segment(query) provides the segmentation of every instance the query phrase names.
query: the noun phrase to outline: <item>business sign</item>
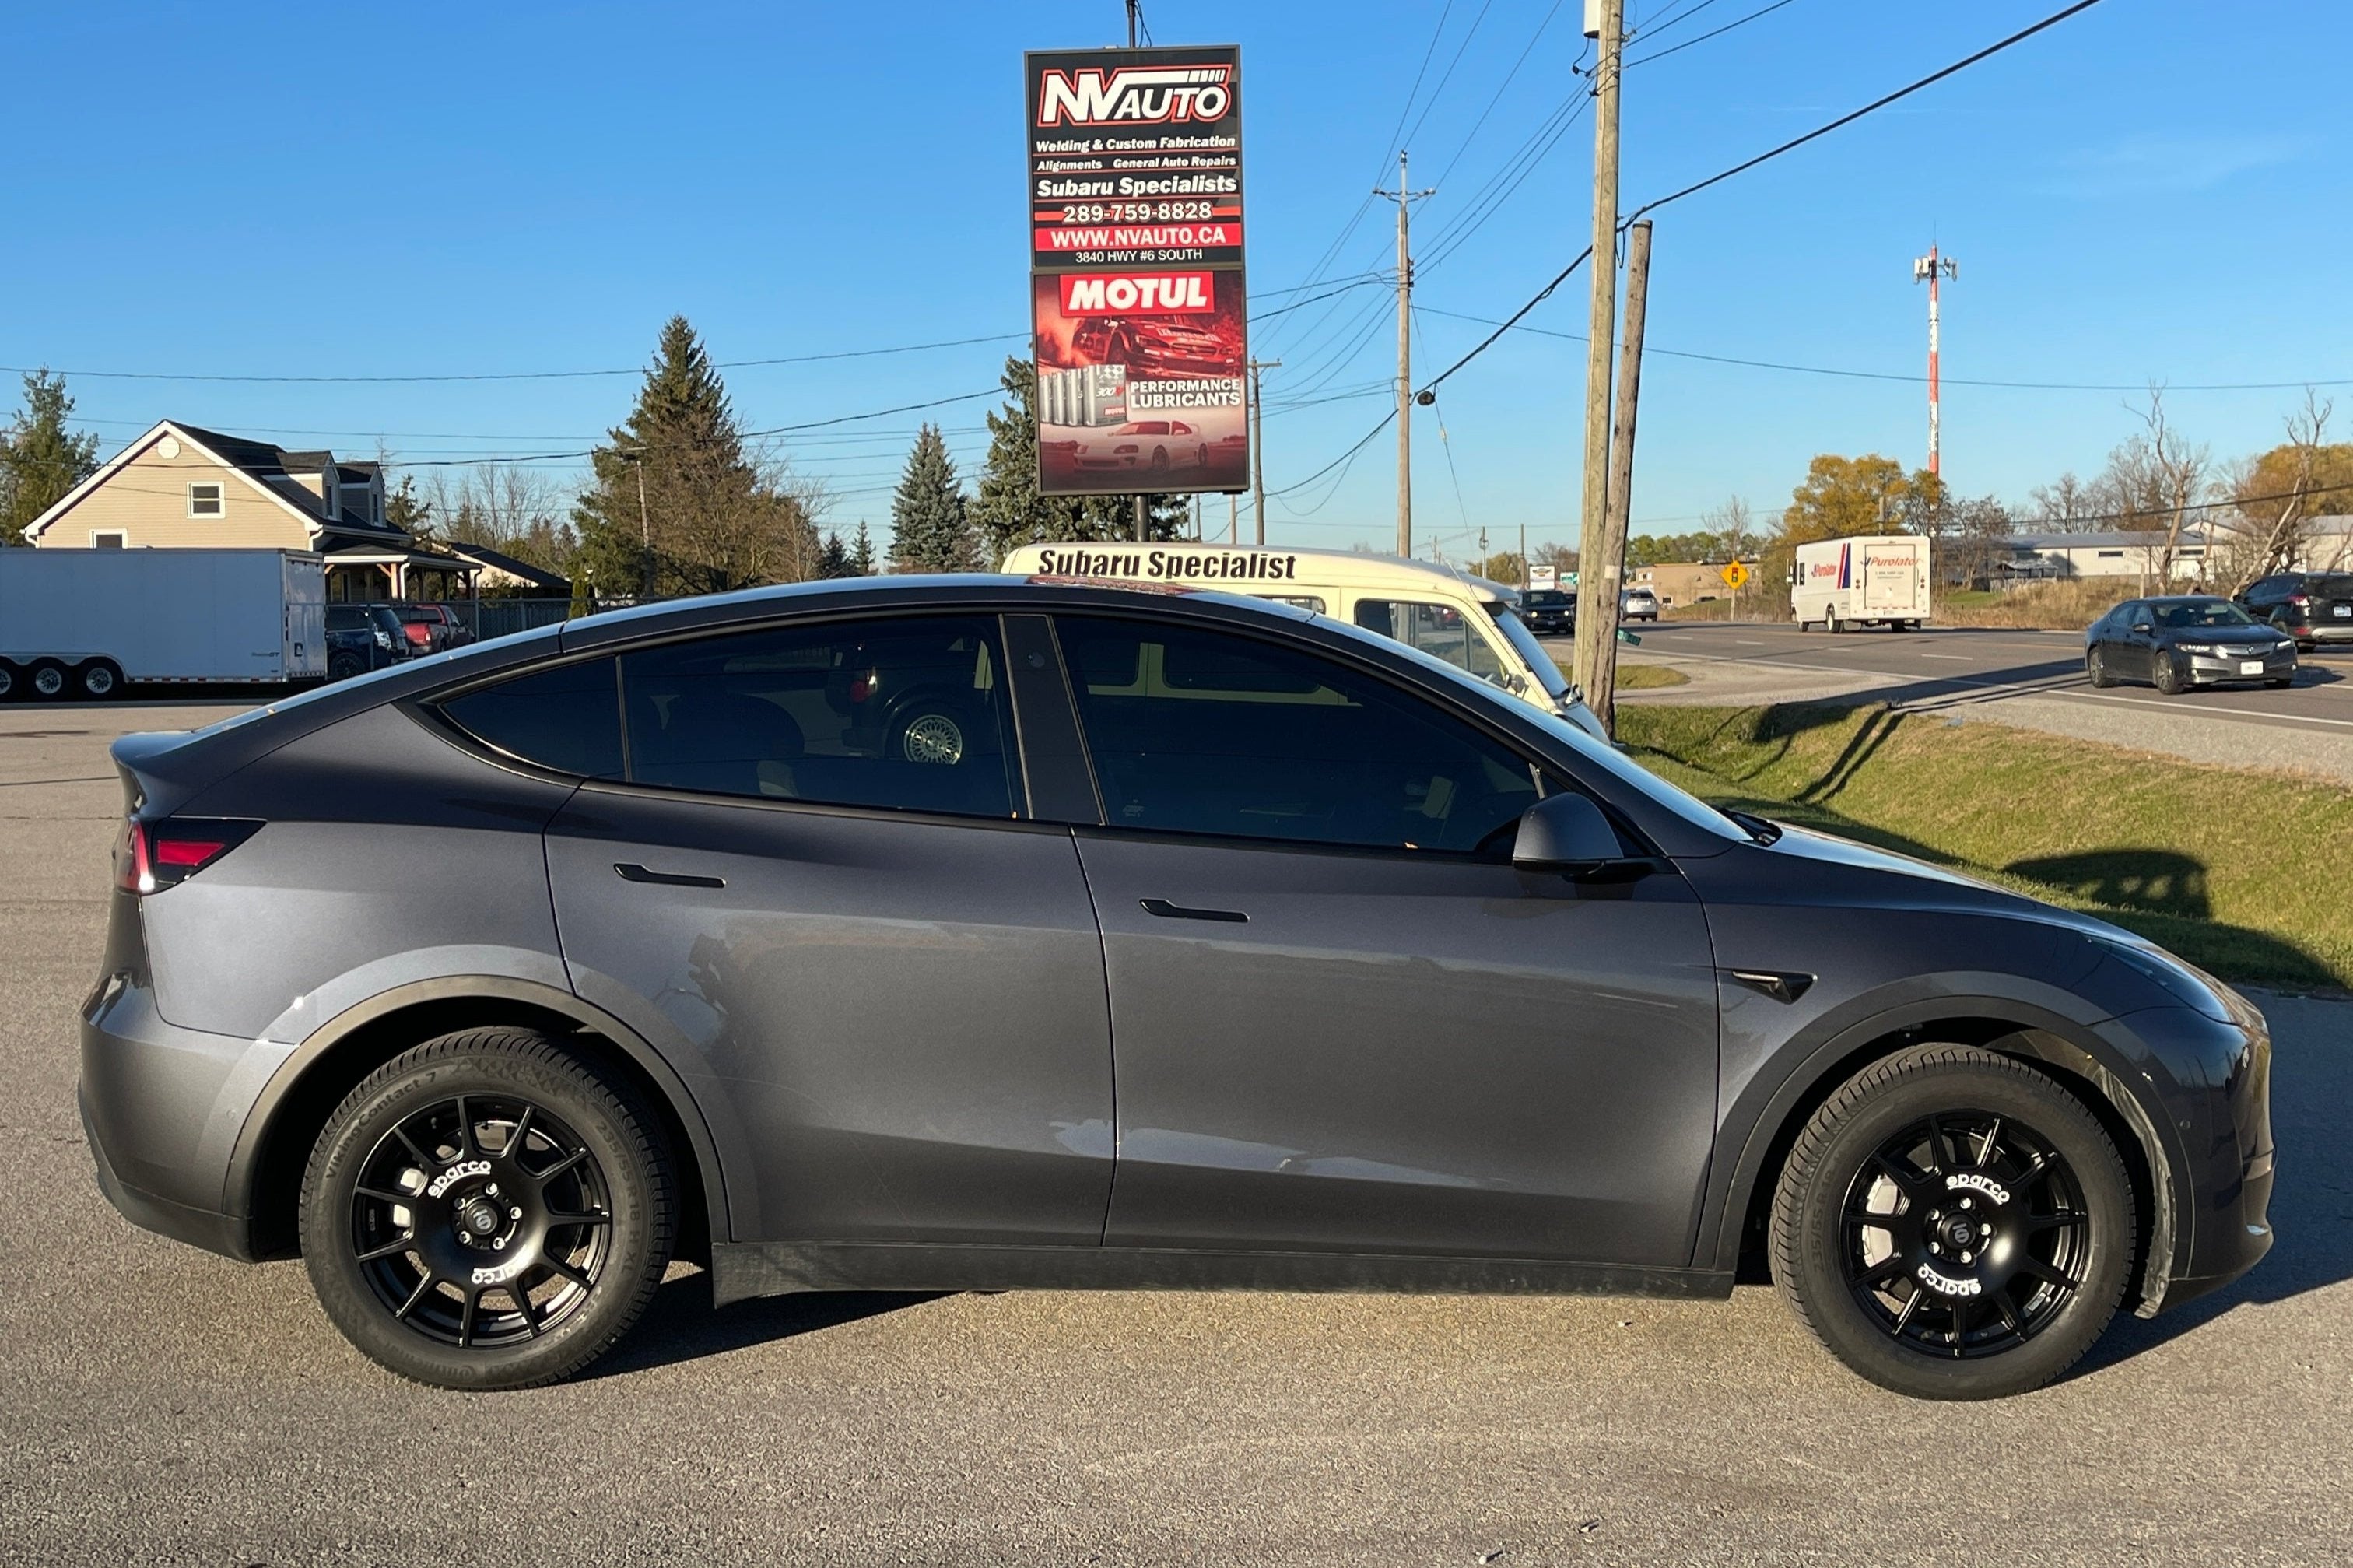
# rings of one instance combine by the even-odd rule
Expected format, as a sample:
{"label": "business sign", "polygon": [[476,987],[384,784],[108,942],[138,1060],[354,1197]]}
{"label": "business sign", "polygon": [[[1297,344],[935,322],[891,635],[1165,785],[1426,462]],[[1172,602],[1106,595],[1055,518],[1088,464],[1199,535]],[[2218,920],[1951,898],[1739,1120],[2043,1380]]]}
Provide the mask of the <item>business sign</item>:
{"label": "business sign", "polygon": [[1026,57],[1039,489],[1046,494],[1231,492],[1249,486],[1239,48],[1217,47],[1035,52]]}

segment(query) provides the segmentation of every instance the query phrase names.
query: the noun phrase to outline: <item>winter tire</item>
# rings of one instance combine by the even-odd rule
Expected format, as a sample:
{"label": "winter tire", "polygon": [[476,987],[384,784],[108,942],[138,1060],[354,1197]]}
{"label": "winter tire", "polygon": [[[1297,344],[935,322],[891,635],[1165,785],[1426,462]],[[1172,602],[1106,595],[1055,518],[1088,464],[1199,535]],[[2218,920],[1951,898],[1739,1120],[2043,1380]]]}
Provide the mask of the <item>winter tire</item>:
{"label": "winter tire", "polygon": [[313,1148],[301,1198],[301,1241],[309,1275],[325,1312],[356,1348],[387,1369],[423,1383],[459,1390],[514,1389],[554,1381],[580,1370],[616,1342],[645,1309],[669,1263],[677,1224],[674,1181],[659,1125],[628,1089],[568,1055],[545,1034],[503,1026],[447,1034],[397,1056],[354,1089],[333,1114]]}
{"label": "winter tire", "polygon": [[1898,1393],[1925,1399],[1984,1399],[2022,1393],[2057,1378],[2097,1340],[2116,1310],[2132,1267],[2137,1236],[2133,1191],[2114,1143],[2085,1107],[2047,1075],[2017,1060],[1975,1047],[1930,1044],[1878,1062],[1846,1082],[1810,1119],[1790,1152],[1776,1193],[1769,1240],[1775,1280],[1795,1313],[1821,1344],[1858,1374]]}

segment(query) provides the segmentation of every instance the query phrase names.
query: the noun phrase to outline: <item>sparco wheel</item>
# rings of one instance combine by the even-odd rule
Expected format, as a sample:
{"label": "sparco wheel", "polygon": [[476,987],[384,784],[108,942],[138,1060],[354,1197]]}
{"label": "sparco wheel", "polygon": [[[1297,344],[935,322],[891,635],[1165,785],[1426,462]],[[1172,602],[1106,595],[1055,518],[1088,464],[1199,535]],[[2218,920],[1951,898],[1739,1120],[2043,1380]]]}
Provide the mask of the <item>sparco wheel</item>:
{"label": "sparco wheel", "polygon": [[354,1089],[332,1117],[312,1152],[301,1197],[301,1238],[308,1271],[325,1311],[357,1348],[393,1372],[435,1386],[477,1390],[518,1388],[565,1377],[595,1359],[625,1333],[649,1302],[669,1260],[676,1226],[674,1186],[659,1123],[628,1089],[571,1058],[546,1036],[526,1029],[495,1027],[446,1035],[399,1055]]}
{"label": "sparco wheel", "polygon": [[1932,1044],[1878,1062],[1843,1085],[1807,1124],[1791,1150],[1775,1197],[1771,1234],[1772,1268],[1783,1295],[1815,1338],[1856,1372],[1902,1394],[1936,1399],[1986,1399],[2028,1391],[2056,1378],[2095,1341],[2115,1313],[2131,1269],[2137,1235],[2132,1189],[2113,1142],[2086,1108],[2052,1080],[2022,1062],[1972,1047]]}

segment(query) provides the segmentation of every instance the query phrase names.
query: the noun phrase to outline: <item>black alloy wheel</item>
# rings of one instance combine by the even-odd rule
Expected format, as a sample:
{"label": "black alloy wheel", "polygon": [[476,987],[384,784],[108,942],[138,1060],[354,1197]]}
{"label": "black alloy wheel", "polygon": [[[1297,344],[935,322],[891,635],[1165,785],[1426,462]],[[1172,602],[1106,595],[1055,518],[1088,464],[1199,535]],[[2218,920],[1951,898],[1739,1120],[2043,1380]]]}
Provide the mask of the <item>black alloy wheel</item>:
{"label": "black alloy wheel", "polygon": [[2130,1273],[2136,1234],[2131,1186],[2112,1140],[2082,1103],[2030,1064],[1976,1047],[1918,1047],[1864,1069],[1832,1096],[1804,1128],[1786,1164],[1772,1215],[1772,1255],[1777,1283],[1813,1335],[1853,1371],[1893,1390],[1922,1398],[1994,1398],[2042,1385],[2073,1363],[2107,1326]]}
{"label": "black alloy wheel", "polygon": [[437,1386],[481,1389],[527,1386],[567,1375],[606,1350],[638,1317],[666,1267],[676,1224],[668,1159],[653,1119],[628,1092],[533,1031],[494,1028],[448,1035],[402,1054],[353,1091],[333,1116],[314,1150],[301,1202],[305,1262],[324,1308],[357,1348],[396,1372]]}

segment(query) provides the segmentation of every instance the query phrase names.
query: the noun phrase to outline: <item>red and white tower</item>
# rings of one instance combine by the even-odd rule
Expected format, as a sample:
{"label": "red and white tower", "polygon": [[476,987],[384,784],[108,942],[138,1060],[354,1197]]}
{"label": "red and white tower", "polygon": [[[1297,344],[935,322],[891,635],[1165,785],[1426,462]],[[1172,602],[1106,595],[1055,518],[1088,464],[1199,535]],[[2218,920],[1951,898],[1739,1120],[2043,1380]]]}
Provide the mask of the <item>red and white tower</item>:
{"label": "red and white tower", "polygon": [[1934,245],[1926,257],[1915,259],[1914,269],[1915,282],[1925,280],[1928,285],[1928,355],[1927,361],[1928,418],[1927,466],[1931,474],[1940,474],[1939,306],[1938,294],[1940,279],[1957,278],[1957,263],[1952,259],[1943,256]]}

